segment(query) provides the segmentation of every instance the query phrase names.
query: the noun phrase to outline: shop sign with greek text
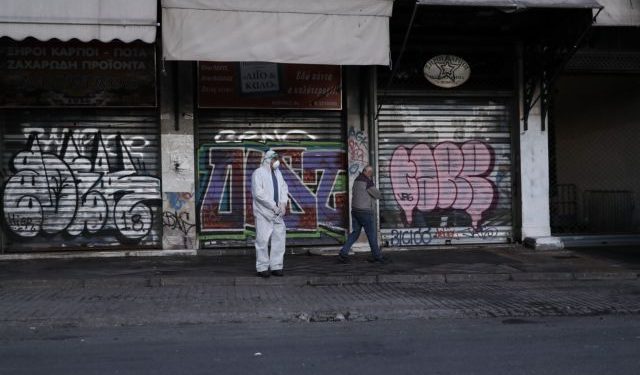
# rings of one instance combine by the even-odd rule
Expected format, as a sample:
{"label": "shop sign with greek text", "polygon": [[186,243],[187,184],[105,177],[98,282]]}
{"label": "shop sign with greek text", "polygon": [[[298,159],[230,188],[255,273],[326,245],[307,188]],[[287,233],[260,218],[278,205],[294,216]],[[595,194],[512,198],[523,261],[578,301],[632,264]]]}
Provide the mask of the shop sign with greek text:
{"label": "shop sign with greek text", "polygon": [[199,74],[198,85],[198,103],[200,108],[253,108],[338,110],[342,108],[341,67],[328,65],[313,65],[283,64],[256,62],[244,62],[240,63],[226,62],[200,62],[198,69]]}
{"label": "shop sign with greek text", "polygon": [[97,42],[84,43],[77,41],[64,42],[50,41],[46,42],[32,41],[7,41],[0,44],[0,107],[156,107],[155,47],[141,42],[128,43],[116,42],[107,43]]}

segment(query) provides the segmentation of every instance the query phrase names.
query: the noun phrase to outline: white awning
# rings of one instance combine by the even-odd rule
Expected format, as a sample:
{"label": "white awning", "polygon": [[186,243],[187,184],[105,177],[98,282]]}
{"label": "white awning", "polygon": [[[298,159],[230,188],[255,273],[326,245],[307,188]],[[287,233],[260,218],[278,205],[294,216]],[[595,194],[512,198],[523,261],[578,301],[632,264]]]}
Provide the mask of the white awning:
{"label": "white awning", "polygon": [[604,7],[601,12],[597,15],[594,26],[640,26],[640,1],[636,0],[599,0]]}
{"label": "white awning", "polygon": [[162,34],[164,59],[171,60],[219,61],[256,61],[292,63],[347,65],[389,65],[389,18],[392,12],[393,0],[169,0],[162,0]]}
{"label": "white awning", "polygon": [[474,7],[472,6],[487,7],[514,8],[522,9],[525,8],[580,8],[586,9],[601,8],[603,7],[595,0],[418,0],[418,4],[428,5],[451,6],[461,6]]}
{"label": "white awning", "polygon": [[7,36],[15,40],[22,40],[28,37],[33,37],[42,41],[56,38],[65,41],[75,38],[84,41],[96,40],[107,42],[117,39],[126,42],[130,42],[138,39],[148,43],[153,43],[156,37],[157,21],[157,0],[0,0],[0,36]]}

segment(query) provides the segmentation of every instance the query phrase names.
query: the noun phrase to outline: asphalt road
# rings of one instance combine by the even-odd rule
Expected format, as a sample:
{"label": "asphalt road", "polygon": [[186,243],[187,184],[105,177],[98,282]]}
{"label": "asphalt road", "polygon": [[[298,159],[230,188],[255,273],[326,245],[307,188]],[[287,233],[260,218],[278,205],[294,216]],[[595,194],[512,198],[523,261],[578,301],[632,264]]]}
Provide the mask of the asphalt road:
{"label": "asphalt road", "polygon": [[0,327],[0,373],[9,375],[32,374],[260,374],[496,374],[635,375],[640,367],[640,315],[519,319],[460,319],[317,323],[299,322],[282,322],[130,326],[126,327],[76,328]]}

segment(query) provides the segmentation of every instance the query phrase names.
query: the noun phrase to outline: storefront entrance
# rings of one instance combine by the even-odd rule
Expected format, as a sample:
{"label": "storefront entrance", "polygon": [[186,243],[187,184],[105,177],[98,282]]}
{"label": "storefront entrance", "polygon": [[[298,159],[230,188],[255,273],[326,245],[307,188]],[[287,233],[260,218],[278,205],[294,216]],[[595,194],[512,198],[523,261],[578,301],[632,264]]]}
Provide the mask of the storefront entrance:
{"label": "storefront entrance", "polygon": [[338,245],[344,241],[348,227],[348,184],[345,116],[342,106],[341,81],[341,68],[336,66],[230,63],[201,63],[199,67],[197,137],[198,198],[197,203],[199,219],[198,229],[201,248],[252,247],[255,236],[251,189],[251,174],[259,167],[264,154],[269,148],[274,150],[284,159],[280,169],[289,188],[289,203],[286,217],[287,246]]}
{"label": "storefront entrance", "polygon": [[387,96],[380,99],[378,151],[379,155],[380,186],[385,198],[380,203],[380,227],[385,244],[392,247],[455,244],[503,243],[512,241],[513,222],[511,118],[512,114],[509,100],[474,98],[396,97]]}

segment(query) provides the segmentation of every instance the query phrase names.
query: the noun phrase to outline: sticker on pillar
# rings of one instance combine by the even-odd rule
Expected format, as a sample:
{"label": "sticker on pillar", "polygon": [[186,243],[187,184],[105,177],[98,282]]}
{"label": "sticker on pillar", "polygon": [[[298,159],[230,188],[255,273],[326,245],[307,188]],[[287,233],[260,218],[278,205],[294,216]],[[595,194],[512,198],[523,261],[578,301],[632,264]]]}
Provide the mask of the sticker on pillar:
{"label": "sticker on pillar", "polygon": [[469,64],[462,58],[452,55],[438,55],[427,61],[423,69],[424,75],[427,80],[434,85],[443,88],[452,88],[457,87],[465,83],[470,77],[471,70]]}

